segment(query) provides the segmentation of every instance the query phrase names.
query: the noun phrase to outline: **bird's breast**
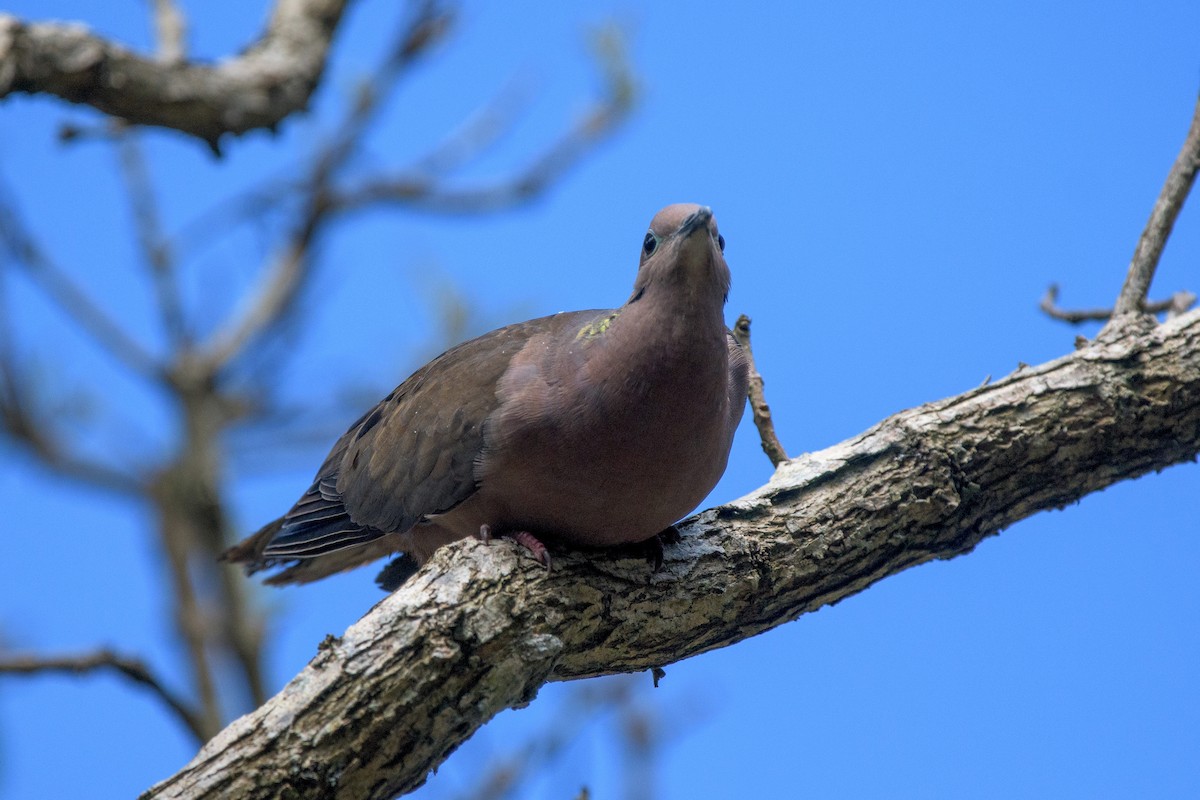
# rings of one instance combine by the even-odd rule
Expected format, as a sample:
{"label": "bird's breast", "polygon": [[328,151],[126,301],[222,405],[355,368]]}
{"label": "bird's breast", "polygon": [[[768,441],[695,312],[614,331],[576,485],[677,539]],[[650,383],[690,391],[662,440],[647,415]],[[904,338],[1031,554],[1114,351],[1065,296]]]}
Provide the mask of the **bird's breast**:
{"label": "bird's breast", "polygon": [[708,493],[723,473],[732,434],[729,422],[729,365],[724,326],[709,337],[694,329],[685,337],[671,335],[630,337],[615,323],[603,335],[561,347],[552,341],[533,342],[517,356],[499,386],[500,406],[488,422],[484,452],[478,466],[480,512],[492,526],[524,528],[574,545],[601,546],[645,540],[691,511]]}

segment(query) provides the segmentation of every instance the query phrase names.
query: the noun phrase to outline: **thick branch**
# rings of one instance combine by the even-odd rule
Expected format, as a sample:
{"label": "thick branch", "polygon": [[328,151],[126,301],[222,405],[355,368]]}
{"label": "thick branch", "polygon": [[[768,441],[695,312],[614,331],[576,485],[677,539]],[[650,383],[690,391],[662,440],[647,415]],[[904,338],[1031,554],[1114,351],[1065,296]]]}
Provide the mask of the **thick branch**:
{"label": "thick branch", "polygon": [[305,108],[324,71],[329,46],[347,4],[347,0],[278,0],[261,39],[235,57],[212,64],[162,61],[138,55],[92,33],[80,24],[26,23],[10,15],[0,15],[0,98],[15,92],[52,94],[68,101],[90,105],[103,113],[138,124],[167,127],[198,137],[215,149],[221,135],[274,127],[291,114]]}
{"label": "thick branch", "polygon": [[442,549],[405,587],[388,597],[338,639],[328,639],[310,665],[266,705],[223,730],[183,771],[149,791],[145,798],[265,797],[389,798],[417,786],[451,751],[498,711],[529,702],[545,682],[652,668],[747,638],[862,590],[889,575],[926,561],[967,554],[983,539],[1040,510],[1061,507],[1111,484],[1194,458],[1200,450],[1200,311],[1157,325],[1129,316],[1080,351],[946,400],[901,412],[846,443],[784,463],[766,486],[739,501],[701,513],[686,526],[682,544],[667,549],[665,569],[650,577],[643,562],[576,553],[557,555],[550,573],[506,544],[467,541]]}

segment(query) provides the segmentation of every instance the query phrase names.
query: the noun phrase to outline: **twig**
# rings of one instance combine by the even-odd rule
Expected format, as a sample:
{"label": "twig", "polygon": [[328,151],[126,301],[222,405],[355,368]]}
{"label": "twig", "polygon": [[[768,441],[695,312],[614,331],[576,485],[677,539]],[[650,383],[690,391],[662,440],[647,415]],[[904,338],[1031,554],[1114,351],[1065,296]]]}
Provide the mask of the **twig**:
{"label": "twig", "polygon": [[175,64],[183,62],[186,57],[186,43],[187,25],[186,18],[173,0],[149,0],[153,4],[155,33],[158,46],[158,59],[165,64]]}
{"label": "twig", "polygon": [[264,332],[280,322],[292,306],[310,273],[310,247],[328,218],[320,197],[312,197],[306,204],[305,217],[294,230],[283,250],[274,260],[261,288],[241,313],[215,332],[199,350],[202,354],[196,368],[203,374],[213,375],[230,363]]}
{"label": "twig", "polygon": [[613,676],[588,683],[575,690],[558,706],[553,717],[541,725],[538,734],[512,753],[495,760],[461,797],[477,800],[500,800],[515,796],[522,783],[539,776],[575,742],[582,736],[599,715],[610,710],[628,716],[638,713],[645,701],[637,689],[644,684],[644,675]]}
{"label": "twig", "polygon": [[1139,311],[1145,302],[1159,260],[1177,217],[1193,185],[1200,162],[1200,99],[1199,97],[1187,136],[1152,210],[1150,217],[1137,245],[1123,286],[1114,307],[1113,317]]}
{"label": "twig", "polygon": [[67,315],[90,333],[95,340],[113,356],[139,374],[157,379],[161,378],[162,372],[155,358],[103,311],[62,271],[43,253],[24,224],[19,218],[12,204],[0,197],[0,243],[9,253],[12,260],[23,267],[25,272]]}
{"label": "twig", "polygon": [[613,131],[629,114],[636,98],[636,84],[619,30],[612,26],[599,30],[593,37],[593,46],[606,81],[601,100],[541,155],[518,174],[493,184],[459,189],[445,188],[424,174],[414,173],[365,181],[357,186],[334,192],[329,199],[330,205],[339,211],[348,211],[378,204],[401,204],[411,208],[446,213],[471,213],[496,210],[528,201],[542,192],[580,159],[583,154],[599,140]]}
{"label": "twig", "polygon": [[107,465],[68,452],[52,433],[49,426],[32,410],[35,404],[30,396],[31,380],[19,370],[9,344],[8,330],[0,330],[0,429],[13,440],[22,445],[47,468],[66,478],[101,489],[124,495],[139,497],[143,488],[136,478]]}
{"label": "twig", "polygon": [[33,674],[62,672],[80,674],[106,669],[110,669],[138,684],[148,688],[176,714],[201,744],[206,740],[199,718],[189,705],[185,702],[154,675],[145,663],[133,657],[124,656],[107,649],[102,649],[93,653],[74,656],[51,657],[26,654],[0,656],[0,674]]}
{"label": "twig", "polygon": [[769,407],[765,399],[763,378],[757,369],[753,358],[750,339],[751,319],[743,313],[735,323],[732,333],[744,350],[749,363],[749,383],[748,394],[755,424],[759,433],[763,450],[775,467],[788,460],[788,456],[779,440],[775,431]]}
{"label": "twig", "polygon": [[[1073,324],[1080,324],[1090,321],[1107,321],[1114,316],[1114,310],[1101,308],[1070,310],[1062,309],[1057,306],[1059,287],[1055,284],[1051,284],[1039,304],[1040,309],[1051,318]],[[1197,299],[1195,294],[1186,290],[1180,290],[1166,300],[1154,302],[1143,302],[1141,308],[1144,313],[1151,314],[1167,313],[1169,318],[1180,315],[1190,309]]]}
{"label": "twig", "polygon": [[152,276],[160,315],[164,329],[172,345],[177,349],[185,348],[190,340],[176,277],[175,263],[170,245],[163,233],[157,202],[149,177],[148,171],[136,132],[125,126],[125,130],[117,138],[117,148],[120,158],[121,171],[133,209],[138,240]]}
{"label": "twig", "polygon": [[243,312],[218,330],[202,348],[201,370],[208,374],[214,374],[235,359],[259,336],[279,324],[288,316],[310,273],[310,250],[335,209],[330,201],[331,185],[338,171],[357,150],[380,104],[409,65],[448,30],[453,15],[435,2],[425,2],[400,30],[387,58],[359,93],[332,140],[316,157],[305,185],[305,198],[301,216],[281,254],[275,259],[261,290]]}
{"label": "twig", "polygon": [[333,140],[316,159],[315,178],[329,180],[335,170],[342,166],[357,149],[366,130],[407,69],[420,57],[448,34],[454,21],[454,13],[435,0],[424,0],[402,25],[387,56],[374,72],[372,77],[359,86],[350,111],[343,120]]}
{"label": "twig", "polygon": [[506,86],[502,88],[481,107],[473,112],[432,149],[410,165],[409,170],[413,175],[444,175],[462,167],[477,158],[509,131],[527,104],[528,91],[514,79]]}

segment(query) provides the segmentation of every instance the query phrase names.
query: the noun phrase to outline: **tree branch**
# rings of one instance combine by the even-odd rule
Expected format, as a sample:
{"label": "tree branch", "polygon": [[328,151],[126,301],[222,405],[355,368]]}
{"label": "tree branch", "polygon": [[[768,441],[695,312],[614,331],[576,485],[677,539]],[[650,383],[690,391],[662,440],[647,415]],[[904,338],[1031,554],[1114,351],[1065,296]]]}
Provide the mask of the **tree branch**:
{"label": "tree branch", "polygon": [[755,364],[751,348],[750,333],[751,319],[743,313],[738,318],[732,331],[735,338],[745,351],[749,364],[749,375],[748,396],[756,429],[759,433],[762,449],[775,467],[789,459],[776,434],[769,406],[765,400],[764,381]]}
{"label": "tree branch", "polygon": [[265,332],[281,323],[296,306],[296,301],[311,274],[311,252],[322,231],[333,218],[336,208],[330,201],[331,185],[338,172],[357,151],[381,103],[413,61],[444,36],[452,24],[453,14],[438,3],[428,1],[419,4],[401,26],[387,56],[369,81],[362,86],[331,141],[314,158],[302,187],[303,197],[299,219],[293,226],[286,244],[269,269],[262,288],[244,308],[211,336],[201,348],[201,356],[194,365],[202,377],[214,374],[240,355]]}
{"label": "tree branch", "polygon": [[199,742],[206,741],[199,718],[191,708],[154,675],[146,664],[139,659],[120,655],[106,648],[93,653],[76,656],[49,657],[30,654],[24,654],[0,656],[0,674],[33,674],[57,672],[80,674],[106,669],[111,669],[122,676],[150,689],[178,716]]}
{"label": "tree branch", "polygon": [[259,128],[273,129],[290,114],[304,109],[322,77],[331,41],[348,0],[278,0],[266,28],[258,40],[237,56],[211,65],[146,58],[94,34],[81,24],[26,23],[10,15],[0,15],[0,99],[14,92],[51,94],[72,102],[90,105],[103,113],[138,124],[170,128],[200,138],[217,151],[220,137],[227,133],[239,134]]}
{"label": "tree branch", "polygon": [[[497,210],[526,202],[543,192],[595,145],[626,119],[636,100],[637,86],[626,52],[622,33],[613,25],[594,32],[592,43],[605,80],[600,99],[586,113],[543,153],[517,174],[495,183],[454,188],[420,170],[364,181],[357,185],[330,192],[329,205],[341,213],[370,206],[391,204],[440,213],[455,214]],[[472,152],[474,146],[466,140],[455,142],[452,137],[447,155],[454,153],[454,147],[465,147],[456,157]],[[478,127],[470,126],[465,131],[468,135],[486,132],[488,125],[499,118],[493,117]],[[439,153],[417,163],[424,169],[445,156]]]}
{"label": "tree branch", "polygon": [[1200,165],[1200,98],[1198,98],[1189,130],[1179,154],[1174,162],[1137,245],[1123,285],[1114,308],[1114,317],[1139,311],[1146,301],[1155,270],[1177,217],[1191,189]]}
{"label": "tree branch", "polygon": [[186,57],[187,24],[185,16],[173,0],[149,0],[153,6],[154,25],[158,51],[157,56],[162,63],[175,64],[183,62]]}
{"label": "tree branch", "polygon": [[320,797],[389,798],[416,787],[454,748],[500,710],[529,703],[545,682],[644,670],[740,641],[860,591],[881,579],[923,562],[969,553],[983,539],[1040,510],[1061,507],[1110,484],[1195,458],[1200,450],[1200,310],[1158,325],[1129,315],[1077,352],[948,399],[899,413],[851,440],[783,464],[765,486],[738,501],[703,512],[686,525],[682,543],[668,549],[663,571],[649,576],[642,562],[575,553],[557,555],[550,573],[506,544],[465,541],[439,550],[430,563],[338,639],[327,640],[309,666],[266,705],[223,730],[180,773],[147,791],[143,798],[258,797]]}
{"label": "tree branch", "polygon": [[23,267],[25,274],[43,290],[47,296],[109,353],[136,373],[156,380],[162,377],[162,369],[157,360],[104,311],[60,268],[42,250],[12,204],[0,196],[0,247],[7,250],[13,262]]}
{"label": "tree branch", "polygon": [[176,264],[169,241],[164,234],[159,212],[159,203],[150,181],[149,170],[135,131],[127,129],[118,133],[116,144],[121,171],[132,208],[137,238],[152,279],[160,318],[167,337],[174,350],[181,351],[190,345],[191,337],[176,274]]}
{"label": "tree branch", "polygon": [[[1115,310],[1102,308],[1086,309],[1063,309],[1057,306],[1059,287],[1055,284],[1050,284],[1038,307],[1050,318],[1072,324],[1080,324],[1091,321],[1107,321],[1113,317]],[[1169,317],[1175,317],[1187,312],[1195,304],[1197,297],[1192,291],[1180,290],[1164,301],[1143,301],[1141,307],[1143,313],[1152,314],[1167,313]]]}
{"label": "tree branch", "polygon": [[0,326],[0,432],[22,446],[45,467],[64,478],[96,488],[131,497],[140,497],[143,487],[136,477],[104,463],[90,459],[64,445],[53,426],[39,408],[30,389],[31,380],[26,371],[19,368],[9,345],[9,332]]}

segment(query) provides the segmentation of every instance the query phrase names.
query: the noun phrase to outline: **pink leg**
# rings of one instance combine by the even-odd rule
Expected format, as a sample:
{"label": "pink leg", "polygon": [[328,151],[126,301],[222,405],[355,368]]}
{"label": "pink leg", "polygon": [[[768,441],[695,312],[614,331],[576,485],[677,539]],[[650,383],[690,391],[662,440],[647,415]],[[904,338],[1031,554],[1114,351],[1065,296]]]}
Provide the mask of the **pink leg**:
{"label": "pink leg", "polygon": [[519,531],[507,535],[526,549],[541,563],[549,570],[551,566],[551,561],[550,556],[544,544],[531,533],[524,531]]}
{"label": "pink leg", "polygon": [[[548,570],[551,565],[550,556],[544,544],[531,533],[524,531],[518,531],[504,536],[512,539],[531,553],[538,562],[543,564]],[[493,539],[490,525],[482,524],[476,536],[482,542],[489,542]]]}

